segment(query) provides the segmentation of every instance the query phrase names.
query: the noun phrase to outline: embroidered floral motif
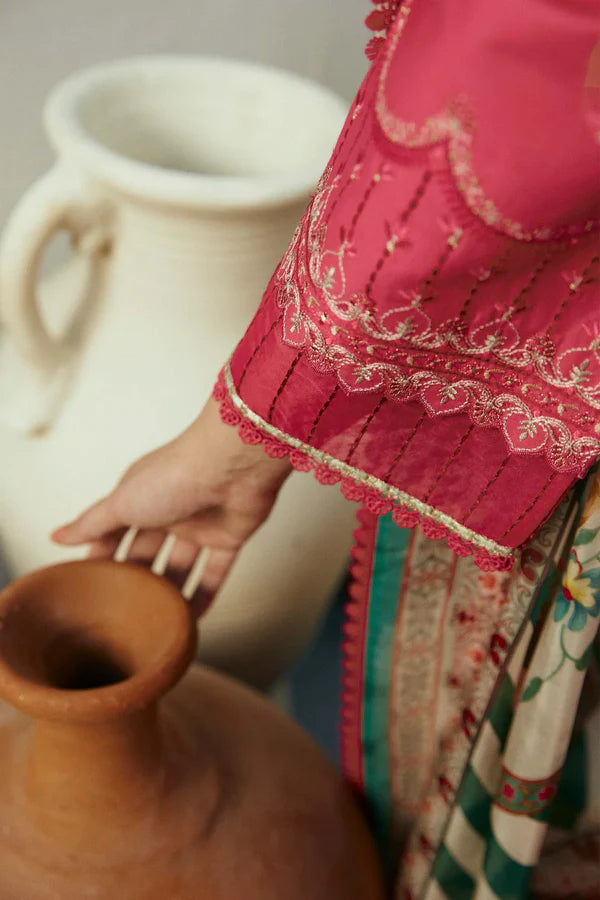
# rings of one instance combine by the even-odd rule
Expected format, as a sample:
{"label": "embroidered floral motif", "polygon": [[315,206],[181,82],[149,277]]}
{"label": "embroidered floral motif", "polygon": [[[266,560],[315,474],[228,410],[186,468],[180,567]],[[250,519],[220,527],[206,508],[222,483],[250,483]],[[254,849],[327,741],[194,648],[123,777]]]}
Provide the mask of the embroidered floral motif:
{"label": "embroidered floral motif", "polygon": [[455,633],[455,641],[452,653],[453,660],[449,670],[452,674],[452,688],[464,690],[467,685],[476,685],[479,681],[486,662],[489,656],[497,667],[504,658],[508,639],[497,630],[503,608],[508,602],[509,573],[481,572],[477,578],[465,585],[464,592],[454,610],[453,617],[453,626]]}
{"label": "embroidered floral motif", "polygon": [[560,769],[548,778],[537,780],[527,780],[519,778],[504,767],[502,774],[502,785],[495,799],[496,804],[514,814],[519,815],[535,816],[544,811],[551,803],[555,796],[561,773]]}
{"label": "embroidered floral motif", "polygon": [[[566,663],[571,663],[579,671],[585,671],[589,662],[595,631],[593,627],[591,640],[586,638],[589,621],[600,617],[600,532],[597,527],[586,527],[589,519],[597,519],[597,485],[595,485],[587,499],[581,518],[582,527],[580,527],[574,540],[562,578],[562,584],[556,589],[552,618],[555,623],[564,622],[557,632],[557,651],[558,661],[548,674],[537,674],[530,678],[524,689],[520,699],[524,703],[531,701],[547,683],[556,677]],[[555,575],[561,575],[555,567]]]}
{"label": "embroidered floral motif", "polygon": [[[504,666],[509,652],[528,614],[535,585],[543,575],[548,558],[554,556],[560,532],[571,505],[570,499],[566,499],[550,520],[544,525],[528,548],[526,572],[522,566],[523,557],[517,564],[513,577],[507,580],[503,573],[486,573],[479,576],[480,587],[490,597],[496,592],[506,591],[505,603],[497,594],[496,603],[497,617],[490,640],[497,652],[498,658],[486,654],[477,671],[477,678],[469,678],[467,669],[463,668],[461,677],[453,677],[457,656],[453,653],[443,660],[448,675],[447,682],[450,689],[444,696],[444,709],[446,713],[446,726],[440,733],[439,750],[430,791],[424,800],[419,821],[420,830],[412,836],[403,860],[403,884],[412,886],[416,896],[421,894],[424,881],[429,868],[422,867],[418,834],[425,834],[431,847],[438,848],[443,840],[450,814],[441,784],[460,785],[473,747],[472,738],[479,733],[479,742],[486,743],[486,732],[480,730],[485,717],[493,687],[497,682],[499,665]],[[469,567],[469,560],[458,563],[455,583],[461,587],[447,629],[453,631],[460,622],[454,611],[464,609],[475,580],[468,568],[460,572],[460,566]],[[401,655],[396,662],[399,668],[407,663]],[[396,732],[392,729],[389,740],[395,740]]]}
{"label": "embroidered floral motif", "polygon": [[[435,327],[426,307],[423,289],[400,293],[402,304],[379,315],[366,292],[349,293],[346,265],[355,252],[350,233],[341,232],[339,244],[329,243],[327,222],[341,178],[329,175],[321,181],[302,226],[298,229],[276,275],[277,299],[283,311],[283,340],[291,346],[304,349],[317,373],[334,373],[346,393],[383,393],[387,399],[398,402],[418,399],[432,417],[467,412],[475,424],[500,428],[512,453],[544,453],[555,470],[583,473],[600,453],[600,437],[575,436],[572,429],[578,425],[579,408],[571,403],[574,394],[594,410],[600,410],[600,337],[594,329],[587,347],[574,347],[556,356],[556,347],[548,335],[522,339],[513,320],[514,308],[469,329],[460,316]],[[577,276],[570,274],[569,295],[591,283],[591,272],[600,260],[595,256]],[[452,220],[441,223],[448,254],[459,247],[463,232]],[[388,256],[405,239],[388,228]],[[389,174],[384,166],[377,171],[380,181],[370,180],[365,199]],[[428,179],[424,177],[408,207],[414,208],[425,191]],[[541,389],[535,378],[559,392],[554,396]],[[527,370],[527,382],[510,374]],[[520,383],[522,398],[514,395],[514,383]],[[433,278],[425,279],[430,289]]]}
{"label": "embroidered floral motif", "polygon": [[213,392],[214,398],[219,402],[221,419],[227,424],[237,426],[242,440],[253,444],[261,442],[270,456],[282,457],[288,454],[291,465],[298,471],[312,471],[321,483],[339,483],[343,494],[349,500],[361,503],[375,515],[384,515],[392,510],[395,522],[406,527],[420,525],[422,532],[430,538],[445,539],[450,547],[459,555],[473,555],[477,566],[486,571],[505,571],[513,566],[514,550],[479,534],[456,521],[452,517],[363,471],[347,464],[288,435],[264,420],[246,406],[235,390],[228,364],[221,374]]}
{"label": "embroidered floral motif", "polygon": [[562,587],[556,599],[554,611],[554,621],[562,621],[568,614],[567,628],[572,631],[581,631],[585,626],[588,616],[597,617],[600,613],[600,566],[585,570],[579,560],[575,547],[571,552],[563,578]]}

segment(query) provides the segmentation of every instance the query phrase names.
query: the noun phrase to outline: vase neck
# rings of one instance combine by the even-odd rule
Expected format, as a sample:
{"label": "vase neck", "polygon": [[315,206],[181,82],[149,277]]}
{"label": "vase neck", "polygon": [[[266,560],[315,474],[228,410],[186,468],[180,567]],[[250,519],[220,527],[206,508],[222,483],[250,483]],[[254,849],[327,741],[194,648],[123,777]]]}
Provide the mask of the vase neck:
{"label": "vase neck", "polygon": [[163,316],[172,330],[188,314],[190,327],[205,327],[217,334],[234,330],[236,340],[256,310],[267,283],[289,240],[302,210],[300,205],[286,205],[281,208],[224,214],[209,210],[184,210],[156,207],[128,201],[120,205],[118,235],[113,252],[113,264],[109,293],[119,308],[137,303],[151,321],[160,321]]}

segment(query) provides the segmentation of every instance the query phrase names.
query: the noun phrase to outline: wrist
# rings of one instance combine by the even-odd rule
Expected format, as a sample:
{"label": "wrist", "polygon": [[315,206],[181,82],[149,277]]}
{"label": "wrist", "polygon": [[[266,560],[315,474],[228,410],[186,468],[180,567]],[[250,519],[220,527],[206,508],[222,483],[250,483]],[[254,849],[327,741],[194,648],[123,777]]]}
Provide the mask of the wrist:
{"label": "wrist", "polygon": [[275,459],[266,455],[261,445],[246,444],[242,441],[237,428],[223,422],[220,415],[218,402],[211,396],[198,416],[180,438],[186,456],[192,455],[200,466],[205,466],[208,448],[211,462],[216,462],[222,473],[232,480],[248,479],[258,489],[278,489],[293,469],[287,457],[280,459]]}

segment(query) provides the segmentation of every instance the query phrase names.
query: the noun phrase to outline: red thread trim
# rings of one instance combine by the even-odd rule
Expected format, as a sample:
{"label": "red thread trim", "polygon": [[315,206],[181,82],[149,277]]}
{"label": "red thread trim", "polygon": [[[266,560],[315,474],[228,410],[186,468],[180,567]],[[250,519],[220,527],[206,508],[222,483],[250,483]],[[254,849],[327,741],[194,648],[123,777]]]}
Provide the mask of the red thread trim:
{"label": "red thread trim", "polygon": [[428,502],[430,497],[460,452],[463,446],[473,431],[475,426],[471,423],[461,438],[458,444],[452,454],[441,469],[433,483],[423,498],[423,502]]}
{"label": "red thread trim", "polygon": [[474,282],[469,291],[458,314],[458,319],[464,320],[473,300],[484,284],[487,284],[494,275],[499,274],[504,271],[504,266],[510,256],[511,247],[507,247],[490,266],[489,271],[489,276],[485,279],[478,279]]}
{"label": "red thread trim", "polygon": [[502,536],[504,538],[514,530],[517,526],[534,507],[544,492],[554,479],[557,473],[556,471],[552,471],[548,478],[529,505],[521,514],[515,522],[506,530]]}
{"label": "red thread trim", "polygon": [[465,524],[481,501],[484,495],[500,476],[502,472],[512,457],[509,454],[502,462],[494,476],[486,483],[473,503],[464,516],[463,520]]}
{"label": "red thread trim", "polygon": [[544,270],[564,245],[562,242],[556,242],[537,264],[532,271],[529,279],[517,295],[513,301],[514,313],[523,313],[527,308],[527,302],[522,302],[528,293],[530,293],[535,284]]}
{"label": "red thread trim", "polygon": [[[430,171],[426,170],[423,175],[411,199],[402,213],[399,220],[402,225],[406,224],[412,214],[418,206],[425,193],[428,183],[432,176]],[[365,289],[366,296],[370,296],[374,285],[380,272],[388,258],[394,253],[394,249],[389,250],[387,246],[387,242],[382,255],[377,262],[374,269],[371,273]],[[448,247],[444,252],[449,254],[451,248]],[[435,275],[439,271],[440,263],[437,270],[434,270]]]}
{"label": "red thread trim", "polygon": [[[579,289],[574,289],[570,287],[567,295],[553,317],[546,331],[546,336],[548,336],[572,297],[579,293]],[[597,254],[592,257],[587,265],[581,273],[581,282],[580,287],[583,287],[589,283],[588,278],[589,275],[596,263],[600,261],[600,254]]]}
{"label": "red thread trim", "polygon": [[436,295],[429,295],[426,293],[439,275],[441,270],[449,258],[454,249],[451,244],[447,243],[446,247],[438,259],[436,265],[429,276],[423,281],[418,291],[419,294],[423,295],[423,302],[432,299]]}
{"label": "red thread trim", "polygon": [[[363,151],[359,151],[355,159],[354,155],[358,148],[361,140],[365,135],[365,120],[362,115],[359,119],[350,118],[350,130],[356,123],[356,133],[353,141],[347,153],[342,160],[340,167],[335,173],[335,178],[341,180],[342,176],[351,160],[353,161],[349,176],[337,192],[328,210],[327,217],[327,225],[337,205],[342,196],[353,181],[352,173],[357,165],[361,165],[363,157]],[[355,105],[353,112],[363,104],[370,89],[370,76],[367,76],[369,83],[365,80],[362,87],[362,95]]]}
{"label": "red thread trim", "polygon": [[296,366],[299,362],[302,356],[302,351],[300,351],[288,369],[288,370],[278,389],[276,394],[271,404],[268,415],[268,421],[271,422],[275,407],[293,372]]}
{"label": "red thread trim", "polygon": [[256,346],[248,359],[240,376],[238,387],[240,387],[248,371],[251,364],[262,347],[272,332],[282,319],[283,315],[280,315],[272,324]]}
{"label": "red thread trim", "polygon": [[[335,177],[340,179],[351,159],[353,159],[361,138],[365,135],[364,122],[364,116],[360,120],[350,119],[350,131],[353,124],[357,124],[357,128],[352,145],[342,161],[340,167],[335,173]],[[350,176],[337,192],[329,209],[328,214],[328,222],[341,196],[349,186],[352,180]],[[362,95],[356,104],[353,112],[364,103],[369,90],[369,86],[365,80],[362,87]],[[359,153],[353,165],[362,163],[362,153]],[[366,77],[370,80],[370,76]]]}
{"label": "red thread trim", "polygon": [[407,437],[401,449],[394,458],[388,471],[384,477],[385,482],[386,481],[390,480],[392,472],[406,450],[411,441],[414,439],[419,429],[427,414],[424,410],[418,419],[409,435]]}
{"label": "red thread trim", "polygon": [[[348,234],[348,241],[351,242],[353,238],[358,222],[362,214],[373,191],[380,182],[382,172],[376,171],[373,176],[366,189],[362,199],[361,199],[351,221],[351,225]],[[375,175],[379,176],[377,180],[375,180]]]}
{"label": "red thread trim", "polygon": [[362,105],[366,92],[366,88],[361,85],[355,97],[348,113],[346,123],[343,132],[335,146],[331,157],[330,164],[331,168],[333,169],[342,152],[349,134],[355,121],[355,111]]}
{"label": "red thread trim", "polygon": [[365,294],[370,297],[376,280],[387,259],[391,256],[394,251],[390,250],[386,247],[382,255],[377,262],[374,269],[371,273],[365,289]]}
{"label": "red thread trim", "polygon": [[400,220],[404,225],[407,222],[410,216],[418,206],[426,190],[428,184],[432,177],[432,172],[426,169],[423,173],[421,180],[417,186],[414,194],[406,208],[401,215]]}
{"label": "red thread trim", "polygon": [[347,456],[345,461],[349,464],[354,454],[366,432],[375,417],[383,405],[386,401],[386,397],[381,397],[374,408],[365,421],[359,433],[353,443]]}
{"label": "red thread trim", "polygon": [[374,488],[368,487],[349,476],[343,476],[324,462],[318,463],[310,456],[299,449],[291,448],[244,418],[230,400],[222,371],[212,394],[220,404],[220,414],[224,423],[237,426],[240,437],[244,442],[253,444],[262,443],[269,456],[287,457],[295,470],[306,472],[311,471],[321,483],[339,483],[343,494],[347,499],[364,504],[369,511],[377,515],[384,515],[391,511],[395,522],[402,527],[413,527],[419,525],[423,534],[429,538],[446,540],[449,547],[459,556],[473,555],[475,564],[485,571],[512,569],[513,557],[495,556],[460,537],[446,526],[401,504],[397,503]]}
{"label": "red thread trim", "polygon": [[322,417],[336,396],[340,389],[339,384],[336,384],[335,388],[327,400],[323,404],[317,415],[306,441],[307,443],[311,443],[319,423]]}
{"label": "red thread trim", "polygon": [[351,581],[345,610],[344,637],[342,645],[342,661],[343,683],[340,720],[340,748],[342,768],[347,780],[359,790],[364,789],[364,774],[362,741],[363,737],[362,718],[364,698],[364,671],[370,588],[373,555],[377,526],[377,517],[361,509],[357,516],[358,525],[354,533],[354,541],[350,571]]}
{"label": "red thread trim", "polygon": [[[357,165],[361,166],[363,155],[361,151],[358,155],[348,176],[336,193],[327,211],[327,218],[326,222],[328,226],[337,205],[346,191],[354,181],[352,177],[352,173]],[[349,155],[343,160],[339,170],[334,177],[341,180],[343,174],[347,167],[351,155],[355,151],[363,134],[362,130],[359,130],[356,136]]]}

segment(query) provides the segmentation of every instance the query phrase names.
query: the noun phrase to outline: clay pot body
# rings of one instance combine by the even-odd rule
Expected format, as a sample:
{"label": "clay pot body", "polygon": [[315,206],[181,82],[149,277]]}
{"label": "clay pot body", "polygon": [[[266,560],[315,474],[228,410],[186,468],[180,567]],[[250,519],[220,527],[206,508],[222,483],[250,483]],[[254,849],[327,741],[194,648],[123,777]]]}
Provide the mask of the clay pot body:
{"label": "clay pot body", "polygon": [[384,896],[378,861],[370,836],[348,790],[311,740],[259,695],[224,676],[196,666],[171,690],[188,666],[195,649],[195,629],[183,600],[165,581],[138,567],[110,562],[77,562],[53,566],[20,579],[0,594],[0,694],[19,711],[6,704],[0,714],[0,894],[3,900],[82,900],[88,898],[131,900],[295,900],[379,900]]}

